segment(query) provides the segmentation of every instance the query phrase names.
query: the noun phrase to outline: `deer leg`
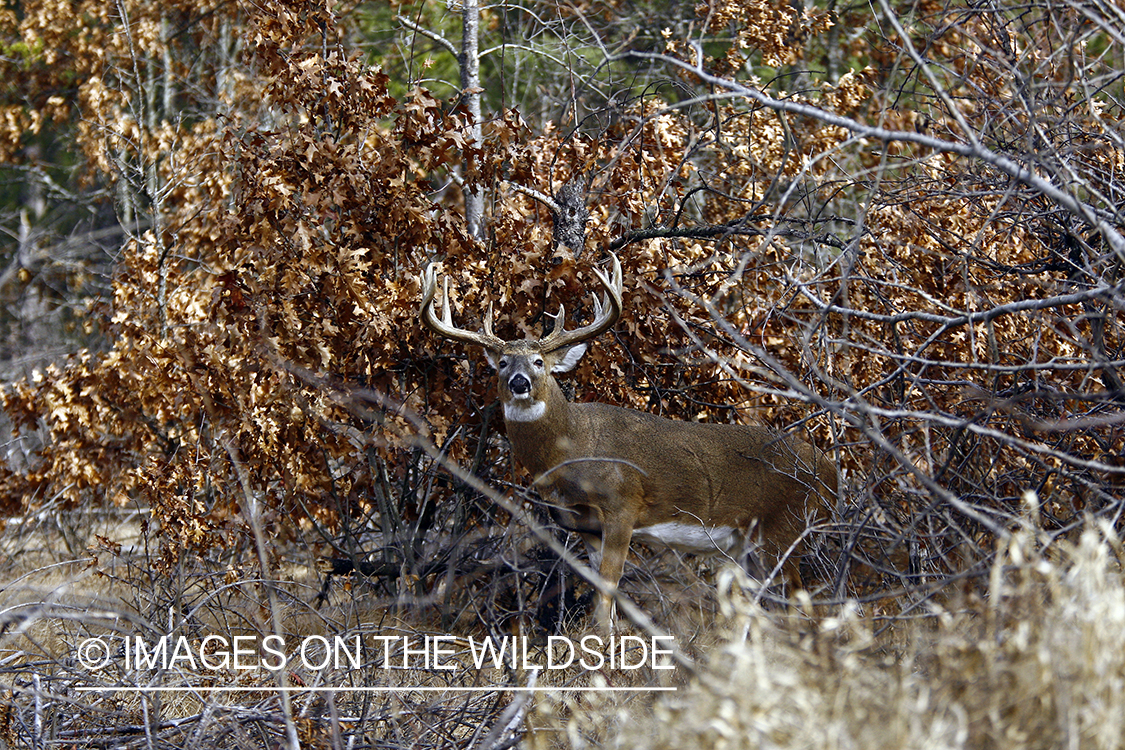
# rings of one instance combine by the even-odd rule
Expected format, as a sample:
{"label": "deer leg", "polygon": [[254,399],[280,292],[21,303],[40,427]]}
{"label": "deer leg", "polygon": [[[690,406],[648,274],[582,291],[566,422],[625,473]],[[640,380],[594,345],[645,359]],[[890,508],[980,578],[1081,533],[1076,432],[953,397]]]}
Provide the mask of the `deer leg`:
{"label": "deer leg", "polygon": [[[604,523],[601,544],[601,554],[600,575],[614,593],[622,575],[633,530],[632,518],[615,518]],[[611,593],[599,592],[595,616],[598,626],[604,634],[612,634],[615,617],[615,605]]]}

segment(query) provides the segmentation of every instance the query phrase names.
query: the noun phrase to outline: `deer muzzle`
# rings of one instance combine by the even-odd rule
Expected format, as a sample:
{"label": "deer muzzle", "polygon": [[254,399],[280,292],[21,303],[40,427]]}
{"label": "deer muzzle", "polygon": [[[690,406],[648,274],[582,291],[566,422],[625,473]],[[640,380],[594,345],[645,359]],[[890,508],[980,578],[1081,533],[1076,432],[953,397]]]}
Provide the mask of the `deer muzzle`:
{"label": "deer muzzle", "polygon": [[524,396],[531,392],[531,381],[524,375],[519,373],[510,378],[508,385],[509,389],[514,396]]}

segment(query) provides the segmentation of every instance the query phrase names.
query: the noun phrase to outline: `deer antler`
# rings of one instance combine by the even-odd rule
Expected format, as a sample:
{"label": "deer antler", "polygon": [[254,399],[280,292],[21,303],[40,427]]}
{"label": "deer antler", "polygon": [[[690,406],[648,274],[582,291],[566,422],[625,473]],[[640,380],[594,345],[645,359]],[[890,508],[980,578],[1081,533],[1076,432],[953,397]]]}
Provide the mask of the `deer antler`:
{"label": "deer antler", "polygon": [[552,332],[539,341],[541,350],[546,353],[574,345],[595,337],[612,327],[621,315],[623,305],[622,298],[623,290],[622,271],[620,262],[616,255],[611,253],[612,263],[612,272],[610,276],[595,267],[594,271],[606,292],[600,301],[595,294],[594,301],[595,309],[593,322],[583,327],[572,331],[564,331],[565,315],[564,307],[560,305],[559,313],[555,316],[555,327]]}
{"label": "deer antler", "polygon": [[494,351],[501,349],[505,342],[493,334],[491,328],[492,306],[490,301],[484,323],[484,333],[479,333],[459,328],[453,325],[451,318],[448,278],[444,278],[443,300],[441,318],[436,317],[433,309],[437,286],[437,275],[436,264],[430,262],[424,271],[422,281],[423,297],[420,309],[420,319],[425,326],[439,335],[460,342],[479,346]]}

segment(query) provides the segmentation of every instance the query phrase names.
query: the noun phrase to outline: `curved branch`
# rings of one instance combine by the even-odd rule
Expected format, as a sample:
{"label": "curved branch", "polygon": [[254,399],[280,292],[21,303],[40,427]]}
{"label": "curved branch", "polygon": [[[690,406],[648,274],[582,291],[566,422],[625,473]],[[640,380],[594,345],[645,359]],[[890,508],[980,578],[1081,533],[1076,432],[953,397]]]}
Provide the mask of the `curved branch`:
{"label": "curved branch", "polygon": [[559,207],[555,200],[549,196],[534,189],[526,187],[514,182],[506,182],[511,189],[524,194],[542,203],[552,211],[558,211]]}
{"label": "curved branch", "polygon": [[437,43],[451,53],[455,57],[459,56],[459,51],[453,43],[442,35],[420,25],[402,15],[397,15],[393,18],[407,28],[414,32],[422,35]]}

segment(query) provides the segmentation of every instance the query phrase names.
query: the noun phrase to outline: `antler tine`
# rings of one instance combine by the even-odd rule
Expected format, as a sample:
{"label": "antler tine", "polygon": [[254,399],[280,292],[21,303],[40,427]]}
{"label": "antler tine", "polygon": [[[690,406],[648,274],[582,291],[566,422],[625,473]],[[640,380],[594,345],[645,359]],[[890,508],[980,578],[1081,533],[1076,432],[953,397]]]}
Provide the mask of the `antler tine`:
{"label": "antler tine", "polygon": [[453,340],[494,350],[500,349],[505,343],[491,332],[491,302],[485,322],[485,333],[477,333],[457,327],[452,323],[448,276],[443,278],[443,301],[440,319],[434,312],[434,300],[437,288],[437,271],[434,263],[429,263],[424,271],[422,280],[423,296],[419,312],[420,320],[425,326],[439,335]]}
{"label": "antler tine", "polygon": [[605,291],[601,301],[594,294],[594,320],[588,325],[573,331],[563,331],[565,321],[562,317],[563,311],[561,305],[559,318],[551,334],[540,340],[540,344],[544,353],[574,345],[595,337],[612,327],[617,321],[622,311],[623,280],[620,262],[616,255],[611,253],[612,271],[609,275],[596,267],[594,271]]}
{"label": "antler tine", "polygon": [[443,295],[441,311],[441,317],[444,324],[449,328],[453,328],[451,313],[451,301],[449,291],[449,279],[447,276],[442,278],[443,284]]}
{"label": "antler tine", "polygon": [[548,337],[557,331],[561,331],[563,326],[565,325],[565,310],[564,305],[560,303],[559,311],[555,314],[545,313],[552,319],[552,325],[551,333],[546,336]]}
{"label": "antler tine", "polygon": [[619,260],[615,254],[610,253],[613,262],[612,267],[612,282],[600,268],[593,268],[593,270],[608,293],[603,295],[603,306],[609,302],[609,296],[615,289],[618,306],[621,307],[621,299],[623,288],[622,270]]}
{"label": "antler tine", "polygon": [[493,304],[490,299],[487,305],[487,311],[484,320],[484,334],[488,337],[498,339],[498,337],[495,337],[492,330],[491,322],[493,314]]}

